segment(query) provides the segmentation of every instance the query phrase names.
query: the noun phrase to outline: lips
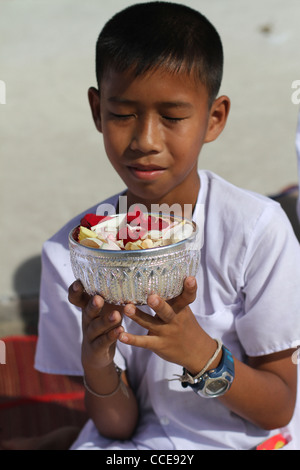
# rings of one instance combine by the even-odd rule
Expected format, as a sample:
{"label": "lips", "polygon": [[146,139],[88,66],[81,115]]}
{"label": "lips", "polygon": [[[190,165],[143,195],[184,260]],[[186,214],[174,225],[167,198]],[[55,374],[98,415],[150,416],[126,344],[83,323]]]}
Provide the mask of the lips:
{"label": "lips", "polygon": [[143,165],[139,164],[129,165],[128,167],[130,171],[136,179],[150,180],[154,179],[160,176],[165,172],[166,168],[159,166],[155,164],[151,164]]}

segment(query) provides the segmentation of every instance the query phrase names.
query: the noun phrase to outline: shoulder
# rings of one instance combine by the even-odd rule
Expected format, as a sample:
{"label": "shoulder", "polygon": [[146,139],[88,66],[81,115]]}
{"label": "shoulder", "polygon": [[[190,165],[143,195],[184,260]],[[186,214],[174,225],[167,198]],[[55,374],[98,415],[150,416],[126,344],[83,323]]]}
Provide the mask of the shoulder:
{"label": "shoulder", "polygon": [[278,203],[267,197],[250,191],[239,188],[212,173],[206,171],[200,173],[201,180],[206,187],[198,201],[204,204],[205,215],[204,232],[204,247],[208,263],[221,267],[225,271],[229,272],[237,279],[231,281],[236,285],[244,285],[245,270],[250,267],[255,271],[257,266],[270,265],[280,257],[284,257],[286,262],[292,265],[300,264],[300,247],[290,222],[286,214]]}
{"label": "shoulder", "polygon": [[268,197],[253,191],[242,188],[235,185],[216,174],[212,172],[204,170],[199,171],[201,180],[204,179],[206,187],[205,195],[207,199],[212,197],[214,202],[217,200],[220,206],[226,206],[230,204],[239,211],[246,205],[251,207],[255,207],[259,210],[263,209],[267,206],[279,206],[279,204]]}
{"label": "shoulder", "polygon": [[271,222],[284,227],[290,225],[286,215],[279,204],[266,196],[238,187],[222,178],[214,173],[207,171],[200,171],[200,177],[205,183],[206,188],[203,192],[203,202],[206,207],[206,213],[207,221],[210,221],[221,229],[228,230],[232,233],[235,230],[248,235],[260,227],[263,229],[267,228]]}

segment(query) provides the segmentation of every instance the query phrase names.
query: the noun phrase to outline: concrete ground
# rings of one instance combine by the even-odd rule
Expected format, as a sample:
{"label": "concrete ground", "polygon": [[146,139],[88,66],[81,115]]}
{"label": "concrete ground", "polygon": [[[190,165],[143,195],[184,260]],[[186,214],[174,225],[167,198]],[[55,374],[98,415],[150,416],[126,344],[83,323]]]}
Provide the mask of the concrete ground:
{"label": "concrete ground", "polygon": [[[95,84],[94,67],[94,52],[96,39],[104,22],[117,11],[135,2],[124,0],[101,1],[97,0],[0,0],[0,198],[2,222],[0,278],[0,336],[35,331],[36,326],[40,271],[40,253],[43,242],[73,216],[125,186],[107,161],[100,136],[94,128],[87,101],[87,88]],[[198,9],[212,21],[222,37],[225,55],[225,74],[221,92],[230,95],[232,107],[228,126],[218,141],[205,147],[200,159],[200,166],[214,171],[235,184],[265,194],[276,193],[280,188],[298,181],[294,140],[299,105],[292,103],[293,82],[300,79],[300,31],[299,26],[300,0],[213,0],[189,0],[184,3]]]}

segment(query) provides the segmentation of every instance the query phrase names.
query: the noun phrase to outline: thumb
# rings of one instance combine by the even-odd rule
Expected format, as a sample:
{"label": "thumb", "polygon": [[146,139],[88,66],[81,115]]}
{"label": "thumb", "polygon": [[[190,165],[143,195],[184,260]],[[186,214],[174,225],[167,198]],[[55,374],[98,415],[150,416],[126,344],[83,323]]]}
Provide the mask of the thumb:
{"label": "thumb", "polygon": [[190,304],[195,301],[197,290],[197,283],[195,278],[190,276],[184,280],[184,281],[182,293],[174,299],[172,299],[169,303],[173,308],[176,313],[177,313],[184,308]]}
{"label": "thumb", "polygon": [[68,292],[68,299],[70,303],[80,308],[81,308],[85,307],[90,297],[85,291],[80,281],[77,280],[69,287]]}

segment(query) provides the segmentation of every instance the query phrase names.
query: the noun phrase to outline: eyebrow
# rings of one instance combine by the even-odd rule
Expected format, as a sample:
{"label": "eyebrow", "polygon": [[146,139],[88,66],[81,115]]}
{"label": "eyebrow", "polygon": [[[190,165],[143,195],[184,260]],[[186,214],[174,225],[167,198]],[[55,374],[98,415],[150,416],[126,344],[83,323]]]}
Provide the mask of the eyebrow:
{"label": "eyebrow", "polygon": [[172,101],[170,102],[165,102],[159,103],[162,105],[169,108],[192,108],[193,106],[191,103],[182,101]]}
{"label": "eyebrow", "polygon": [[[167,108],[184,108],[189,109],[193,107],[191,103],[183,101],[177,100],[175,101],[165,101],[157,103],[157,104]],[[124,104],[133,105],[138,103],[136,101],[123,98],[116,96],[112,96],[108,98],[108,101],[113,103]]]}

